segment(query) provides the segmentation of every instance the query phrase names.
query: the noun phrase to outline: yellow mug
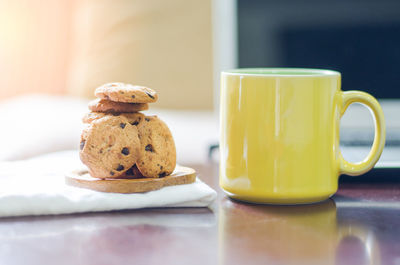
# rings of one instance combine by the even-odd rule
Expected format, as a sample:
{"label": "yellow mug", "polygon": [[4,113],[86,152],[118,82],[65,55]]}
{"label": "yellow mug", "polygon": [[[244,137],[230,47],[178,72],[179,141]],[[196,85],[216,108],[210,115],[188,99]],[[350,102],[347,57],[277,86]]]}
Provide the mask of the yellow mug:
{"label": "yellow mug", "polygon": [[[327,199],[337,191],[339,174],[359,175],[369,171],[377,162],[382,152],[385,141],[385,124],[382,110],[376,99],[369,94],[359,91],[341,91],[341,76],[339,72],[329,70],[284,68],[256,68],[225,71],[221,73],[220,122],[220,186],[230,197],[249,202],[279,204],[297,204],[318,202]],[[340,119],[349,105],[356,102],[366,105],[373,113],[375,124],[375,138],[370,152],[362,162],[350,163],[342,157],[339,147],[339,135]]]}

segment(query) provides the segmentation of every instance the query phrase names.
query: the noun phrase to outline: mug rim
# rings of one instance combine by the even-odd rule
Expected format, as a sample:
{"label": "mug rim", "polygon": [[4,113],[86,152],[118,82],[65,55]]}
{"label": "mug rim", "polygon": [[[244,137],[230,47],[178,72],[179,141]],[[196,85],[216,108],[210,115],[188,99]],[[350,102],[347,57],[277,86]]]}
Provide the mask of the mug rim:
{"label": "mug rim", "polygon": [[270,76],[275,77],[273,76],[286,77],[304,77],[327,76],[341,76],[340,72],[335,71],[326,69],[308,68],[239,68],[235,69],[225,70],[220,73],[222,74],[230,75],[251,76]]}

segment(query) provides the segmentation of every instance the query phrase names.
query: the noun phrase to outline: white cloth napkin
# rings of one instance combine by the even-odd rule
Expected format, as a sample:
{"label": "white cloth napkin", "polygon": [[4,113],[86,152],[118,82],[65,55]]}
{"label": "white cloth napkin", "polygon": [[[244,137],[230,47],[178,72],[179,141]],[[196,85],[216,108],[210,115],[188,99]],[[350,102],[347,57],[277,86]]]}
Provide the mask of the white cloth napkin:
{"label": "white cloth napkin", "polygon": [[65,151],[46,155],[27,160],[0,163],[0,217],[13,216],[63,214],[131,209],[157,207],[207,207],[216,199],[216,192],[197,178],[196,183],[166,187],[159,190],[138,194],[126,194],[106,193],[68,186],[64,179],[65,173],[83,166],[79,159],[77,151]]}

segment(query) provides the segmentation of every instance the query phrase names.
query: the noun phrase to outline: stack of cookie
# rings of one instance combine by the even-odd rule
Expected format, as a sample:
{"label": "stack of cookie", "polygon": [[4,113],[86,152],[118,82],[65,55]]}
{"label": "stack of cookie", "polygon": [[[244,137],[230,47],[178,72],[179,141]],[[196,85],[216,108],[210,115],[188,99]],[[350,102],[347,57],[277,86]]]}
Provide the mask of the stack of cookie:
{"label": "stack of cookie", "polygon": [[176,152],[174,140],[167,125],[156,116],[147,116],[139,111],[148,110],[148,104],[157,101],[158,97],[156,92],[150,88],[121,83],[108,83],[96,89],[95,94],[98,99],[94,100],[89,103],[90,112],[82,119],[88,125],[84,130],[81,136],[80,149],[80,157],[83,163],[87,166],[92,177],[100,179],[125,179],[148,178],[162,178],[169,175],[174,171],[176,164]]}

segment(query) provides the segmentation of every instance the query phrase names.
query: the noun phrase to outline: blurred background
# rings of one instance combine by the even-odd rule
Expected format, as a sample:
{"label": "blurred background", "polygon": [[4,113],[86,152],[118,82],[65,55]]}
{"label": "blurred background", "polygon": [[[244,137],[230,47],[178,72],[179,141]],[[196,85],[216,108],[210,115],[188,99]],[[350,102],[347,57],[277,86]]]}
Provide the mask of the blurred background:
{"label": "blurred background", "polygon": [[[149,86],[159,92],[159,101],[151,106],[150,112],[155,112],[169,124],[177,142],[178,162],[198,162],[206,159],[209,145],[218,143],[218,126],[219,74],[221,70],[239,67],[303,67],[332,69],[342,72],[343,90],[364,90],[376,96],[384,106],[385,115],[392,128],[387,133],[396,136],[400,135],[400,122],[398,116],[400,93],[398,86],[400,79],[400,0],[351,0],[341,1],[301,0],[264,1],[258,0],[147,0],[57,0],[0,0],[0,119],[2,129],[0,160],[22,159],[39,153],[76,148],[82,124],[80,119],[87,110],[87,102],[94,97],[94,89],[103,83],[117,81]],[[343,122],[349,133],[342,137],[343,142],[354,142],[354,133],[362,144],[370,144],[373,137],[373,123],[367,111],[356,106],[344,117]],[[365,137],[359,137],[360,127],[365,128]],[[395,143],[400,139],[388,137]]]}
{"label": "blurred background", "polygon": [[78,96],[88,98],[94,98],[94,88],[104,83],[118,81],[146,85],[159,91],[161,96],[157,106],[173,108],[211,109],[213,104],[212,63],[212,36],[211,1],[153,0],[149,1],[123,0],[114,1],[104,0],[61,0],[57,1],[45,0],[24,0],[8,1],[2,0],[0,6],[0,55],[1,65],[0,74],[1,98],[35,92]]}
{"label": "blurred background", "polygon": [[327,1],[309,0],[255,1],[238,0],[239,60],[239,67],[296,67],[317,68],[337,70],[342,73],[343,90],[363,90],[379,98],[400,98],[400,5],[400,1],[386,0],[367,0],[363,1],[351,0]]}

